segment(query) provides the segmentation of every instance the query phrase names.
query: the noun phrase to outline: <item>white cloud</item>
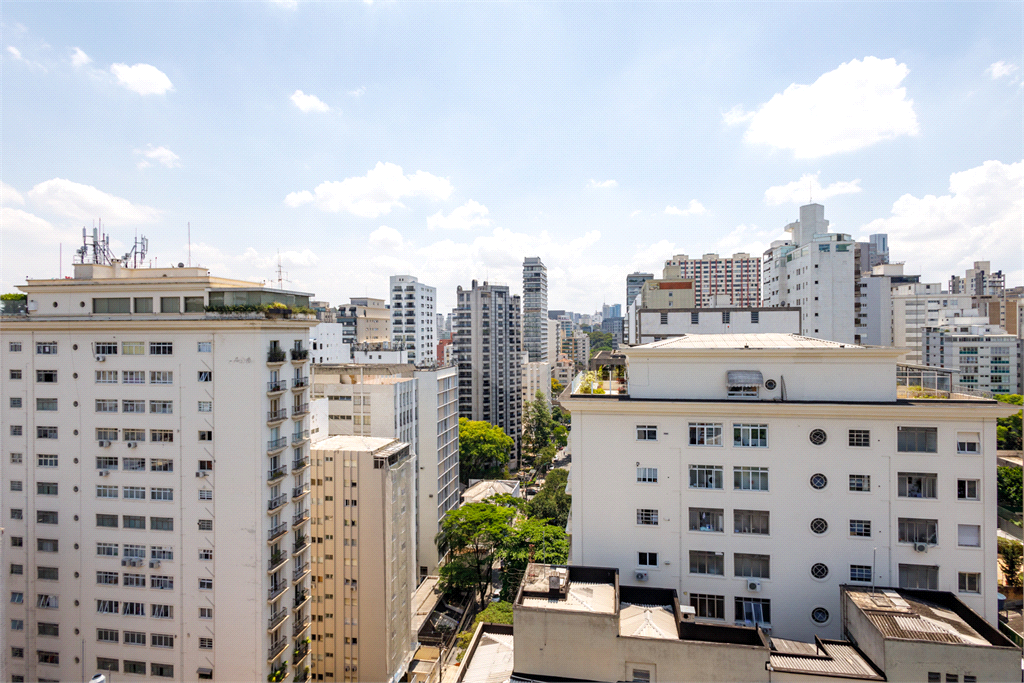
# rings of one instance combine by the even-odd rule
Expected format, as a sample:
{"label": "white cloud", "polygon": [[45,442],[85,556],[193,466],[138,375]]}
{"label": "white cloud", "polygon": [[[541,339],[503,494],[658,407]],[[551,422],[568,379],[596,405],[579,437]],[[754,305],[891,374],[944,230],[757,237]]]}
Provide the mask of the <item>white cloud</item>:
{"label": "white cloud", "polygon": [[922,272],[923,281],[945,283],[950,274],[960,274],[976,260],[991,260],[994,269],[1008,272],[1007,282],[1020,283],[1024,274],[1020,268],[1021,238],[1024,221],[1024,161],[1008,164],[992,160],[974,168],[950,175],[949,194],[939,196],[929,195],[919,198],[908,194],[901,197],[893,204],[891,217],[877,219],[861,227],[862,234],[888,233],[891,253],[908,257],[910,273]]}
{"label": "white cloud", "polygon": [[15,203],[17,204],[24,205],[25,201],[21,193],[9,185],[0,181],[0,205],[7,205]]}
{"label": "white cloud", "polygon": [[449,230],[468,230],[478,227],[486,227],[492,222],[487,216],[489,211],[486,207],[473,200],[469,200],[466,204],[453,210],[447,217],[441,211],[427,218],[428,228],[432,230],[438,228]]}
{"label": "white cloud", "polygon": [[692,198],[689,203],[686,209],[679,209],[678,207],[671,205],[666,206],[664,210],[664,214],[682,216],[703,214],[707,211],[704,206],[698,201]]}
{"label": "white cloud", "polygon": [[65,179],[56,178],[37,184],[27,194],[28,198],[35,206],[46,209],[59,215],[85,221],[100,218],[110,224],[133,224],[153,222],[159,217],[160,212],[152,207],[133,204],[125,199],[105,193],[94,187],[73,182]]}
{"label": "white cloud", "polygon": [[163,95],[169,91],[173,91],[173,86],[167,75],[152,65],[142,63],[131,66],[121,63],[111,65],[110,70],[118,80],[119,84],[132,91],[142,95]]}
{"label": "white cloud", "polygon": [[869,56],[862,61],[854,59],[821,76],[812,85],[793,84],[754,111],[745,113],[739,106],[722,116],[727,125],[749,124],[743,138],[747,142],[793,151],[796,158],[815,158],[856,150],[903,135],[917,135],[919,128],[912,101],[906,97],[906,89],[900,85],[909,73],[908,67],[890,58],[884,60]]}
{"label": "white cloud", "polygon": [[400,249],[406,244],[399,230],[383,225],[369,234],[369,242],[371,246],[379,248]]}
{"label": "white cloud", "polygon": [[77,68],[88,64],[92,62],[92,59],[83,51],[79,48],[75,46],[71,59],[72,65]]}
{"label": "white cloud", "polygon": [[298,5],[297,0],[271,0],[272,3],[280,7],[287,9],[293,10],[297,9]]}
{"label": "white cloud", "polygon": [[630,218],[634,218],[639,215],[643,213],[643,209],[637,209],[630,214]]}
{"label": "white cloud", "polygon": [[603,181],[599,181],[592,179],[590,179],[587,184],[587,188],[599,188],[603,189],[614,188],[618,186],[617,180],[611,179]]}
{"label": "white cloud", "polygon": [[11,54],[18,60],[23,60],[21,52],[16,48],[12,46],[8,46],[7,51]]}
{"label": "white cloud", "polygon": [[784,185],[771,187],[765,191],[765,200],[768,205],[777,205],[786,203],[807,204],[812,196],[814,201],[823,200],[837,195],[857,193],[861,192],[860,179],[849,181],[838,181],[823,188],[818,181],[819,173],[805,174],[798,180]]}
{"label": "white cloud", "polygon": [[354,97],[359,97],[363,96],[366,92],[365,86],[362,86],[354,90],[348,91],[347,94]]}
{"label": "white cloud", "polygon": [[57,228],[47,220],[26,211],[4,206],[0,210],[0,223],[3,227],[4,249],[0,250],[0,290],[7,292],[13,291],[16,285],[24,284],[25,278],[57,278],[61,272],[59,258],[61,246],[63,242],[64,274],[69,274],[72,251],[82,242],[79,230],[68,228]]}
{"label": "white cloud", "polygon": [[310,202],[323,211],[335,212],[346,211],[357,216],[372,218],[389,213],[394,207],[405,207],[400,201],[405,198],[422,197],[436,201],[448,199],[454,189],[449,180],[423,171],[407,175],[403,174],[401,167],[394,163],[379,163],[364,176],[347,178],[341,181],[330,181],[322,183],[311,192],[307,190],[290,193],[285,198],[285,204],[293,208]]}
{"label": "white cloud", "polygon": [[312,111],[319,112],[326,112],[330,110],[329,106],[314,95],[305,95],[302,90],[297,90],[291,95],[290,99],[298,109],[305,113]]}
{"label": "white cloud", "polygon": [[992,79],[996,80],[1002,77],[1007,76],[1018,70],[1018,66],[1001,61],[997,61],[989,66],[985,72],[990,74]]}
{"label": "white cloud", "polygon": [[145,158],[138,163],[138,168],[145,168],[151,166],[150,161],[158,163],[168,168],[180,167],[180,157],[172,151],[162,146],[154,148],[151,144],[144,150],[135,149],[135,153],[143,155]]}

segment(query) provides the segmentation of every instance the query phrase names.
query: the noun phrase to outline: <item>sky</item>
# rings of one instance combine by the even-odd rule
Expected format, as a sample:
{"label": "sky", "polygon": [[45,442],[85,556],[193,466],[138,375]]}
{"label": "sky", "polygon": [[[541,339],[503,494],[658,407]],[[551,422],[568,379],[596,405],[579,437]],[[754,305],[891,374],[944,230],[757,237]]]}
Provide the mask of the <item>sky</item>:
{"label": "sky", "polygon": [[437,288],[440,312],[454,307],[457,286],[487,280],[521,291],[522,258],[539,255],[549,269],[549,307],[587,313],[625,300],[625,276],[636,270],[657,273],[674,254],[761,254],[810,199],[823,204],[832,229],[862,239],[875,232],[889,233],[891,257],[928,282],[944,282],[981,259],[1006,272],[1009,286],[1024,284],[1024,2],[408,2],[6,2],[0,5],[0,286],[6,293],[29,278],[67,277],[83,229],[101,221],[116,255],[128,252],[137,234],[149,237],[151,264],[198,263],[216,275],[277,283],[280,258],[283,286],[338,305],[355,296],[388,297],[388,275],[408,273]]}

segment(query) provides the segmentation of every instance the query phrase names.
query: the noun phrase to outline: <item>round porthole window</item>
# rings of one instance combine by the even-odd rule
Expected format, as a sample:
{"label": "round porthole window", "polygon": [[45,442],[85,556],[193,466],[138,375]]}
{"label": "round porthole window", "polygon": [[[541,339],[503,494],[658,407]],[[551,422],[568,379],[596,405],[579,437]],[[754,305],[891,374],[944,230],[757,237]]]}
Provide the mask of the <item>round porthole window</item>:
{"label": "round porthole window", "polygon": [[825,431],[819,428],[817,428],[810,431],[809,438],[812,444],[817,445],[821,445],[825,443],[827,439],[827,435]]}
{"label": "round porthole window", "polygon": [[828,525],[827,521],[821,518],[814,518],[810,524],[810,528],[812,532],[819,535],[825,533],[828,529]]}
{"label": "round porthole window", "polygon": [[820,490],[826,487],[828,482],[827,478],[824,474],[816,473],[811,476],[809,481],[811,486],[815,489]]}
{"label": "round porthole window", "polygon": [[73,350],[78,350],[78,346],[77,344],[73,344]]}
{"label": "round porthole window", "polygon": [[773,379],[766,380],[764,385],[767,390],[774,390],[777,386],[777,382]]}
{"label": "round porthole window", "polygon": [[827,577],[829,572],[827,565],[823,563],[815,563],[811,568],[811,574],[813,578],[819,579],[823,579]]}
{"label": "round porthole window", "polygon": [[828,610],[822,607],[817,607],[812,610],[811,617],[814,622],[818,624],[823,624],[828,622],[830,616]]}

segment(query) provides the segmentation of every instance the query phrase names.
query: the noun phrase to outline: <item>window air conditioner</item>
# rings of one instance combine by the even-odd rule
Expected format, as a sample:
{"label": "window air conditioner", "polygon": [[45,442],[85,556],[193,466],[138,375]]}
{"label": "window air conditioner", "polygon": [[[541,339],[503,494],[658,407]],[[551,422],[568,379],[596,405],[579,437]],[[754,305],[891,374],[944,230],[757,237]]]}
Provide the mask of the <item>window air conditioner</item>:
{"label": "window air conditioner", "polygon": [[760,580],[752,579],[747,579],[747,591],[760,592],[761,590],[761,584]]}
{"label": "window air conditioner", "polygon": [[131,565],[132,561],[128,558],[123,558],[121,562],[121,566],[127,566]]}
{"label": "window air conditioner", "polygon": [[149,568],[153,569],[158,568],[162,565],[160,560],[151,560],[149,563]]}
{"label": "window air conditioner", "polygon": [[99,447],[104,448],[108,447],[111,445],[111,441],[101,440],[97,442],[97,443]]}
{"label": "window air conditioner", "polygon": [[926,543],[916,542],[913,547],[916,552],[927,552],[928,546]]}
{"label": "window air conditioner", "polygon": [[135,442],[129,442],[126,444],[129,449],[137,448],[138,444]]}
{"label": "window air conditioner", "polygon": [[201,471],[196,471],[196,478],[200,478],[208,476],[208,475],[207,471],[199,470]]}
{"label": "window air conditioner", "polygon": [[132,567],[137,567],[141,566],[142,562],[142,560],[137,558],[132,558],[130,563]]}
{"label": "window air conditioner", "polygon": [[643,570],[635,570],[635,579],[639,581],[644,581],[648,580],[648,572]]}
{"label": "window air conditioner", "polygon": [[105,360],[105,355],[100,354],[96,354],[98,355],[95,355],[95,360],[98,362],[104,362]]}
{"label": "window air conditioner", "polygon": [[109,471],[107,470],[100,470],[98,475],[102,477],[109,476]]}

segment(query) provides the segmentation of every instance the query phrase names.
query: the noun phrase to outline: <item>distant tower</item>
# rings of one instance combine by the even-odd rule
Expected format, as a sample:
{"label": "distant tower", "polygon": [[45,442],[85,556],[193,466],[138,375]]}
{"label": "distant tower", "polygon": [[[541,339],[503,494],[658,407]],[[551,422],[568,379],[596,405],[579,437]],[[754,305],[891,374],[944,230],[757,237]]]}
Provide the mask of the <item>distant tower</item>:
{"label": "distant tower", "polygon": [[548,327],[546,322],[548,315],[547,280],[547,269],[539,257],[529,257],[524,260],[523,271],[523,348],[529,355],[529,362],[547,362],[547,343]]}

